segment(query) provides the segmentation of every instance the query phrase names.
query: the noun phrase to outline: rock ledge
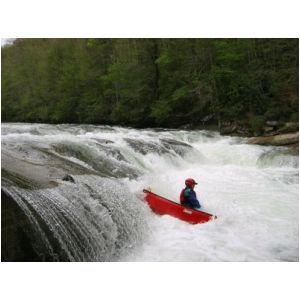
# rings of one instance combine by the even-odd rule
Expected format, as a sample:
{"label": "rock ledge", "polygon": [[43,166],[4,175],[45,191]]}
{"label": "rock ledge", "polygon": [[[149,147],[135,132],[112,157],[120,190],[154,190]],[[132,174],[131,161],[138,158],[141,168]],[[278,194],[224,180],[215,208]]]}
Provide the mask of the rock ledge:
{"label": "rock ledge", "polygon": [[251,144],[263,145],[282,146],[287,146],[294,145],[299,143],[299,131],[295,133],[281,134],[272,136],[268,136],[256,137],[249,138],[248,143]]}

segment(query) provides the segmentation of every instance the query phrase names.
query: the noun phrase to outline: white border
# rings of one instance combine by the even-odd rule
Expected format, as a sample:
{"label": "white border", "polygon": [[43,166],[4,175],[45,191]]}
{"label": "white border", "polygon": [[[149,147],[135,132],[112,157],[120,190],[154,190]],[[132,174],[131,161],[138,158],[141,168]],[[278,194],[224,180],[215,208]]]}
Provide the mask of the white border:
{"label": "white border", "polygon": [[0,34],[2,38],[31,37],[200,37],[299,37],[299,9],[297,0],[204,0],[88,0],[45,0],[41,1],[35,0],[1,0]]}
{"label": "white border", "polygon": [[299,299],[299,272],[298,263],[1,263],[1,296],[5,295],[5,299],[47,299],[51,300],[56,299],[148,299],[239,299],[247,300],[260,299]]}
{"label": "white border", "polygon": [[[212,0],[208,1],[194,0],[137,0],[77,1],[47,0],[42,1],[26,0],[1,0],[0,34],[2,38],[35,37],[218,37],[299,37],[299,14],[298,1],[288,0],[282,1],[274,0],[270,1],[254,0],[250,1],[234,0]],[[197,298],[220,299],[299,299],[298,279],[299,275],[299,263],[87,263],[1,263],[0,281],[1,285],[1,295],[3,299],[124,299],[193,299]]]}

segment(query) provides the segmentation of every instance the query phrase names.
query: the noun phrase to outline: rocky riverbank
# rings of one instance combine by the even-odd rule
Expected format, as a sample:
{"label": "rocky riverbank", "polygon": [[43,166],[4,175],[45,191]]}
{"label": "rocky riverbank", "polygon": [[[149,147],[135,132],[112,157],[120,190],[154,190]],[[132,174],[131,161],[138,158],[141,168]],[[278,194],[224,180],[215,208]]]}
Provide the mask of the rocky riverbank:
{"label": "rocky riverbank", "polygon": [[297,133],[280,134],[272,136],[269,136],[253,137],[248,140],[249,145],[250,144],[264,145],[279,146],[284,146],[288,147],[288,153],[294,155],[299,155],[299,132],[295,132]]}
{"label": "rocky riverbank", "polygon": [[218,128],[222,136],[223,135],[235,135],[248,137],[259,136],[272,136],[281,134],[294,133],[299,131],[299,122],[288,122],[270,121],[266,121],[260,124],[256,127],[251,127],[250,124],[237,121],[233,120],[223,120],[218,122]]}
{"label": "rocky riverbank", "polygon": [[298,144],[299,142],[299,132],[295,132],[297,133],[280,134],[272,136],[267,136],[253,137],[248,140],[249,144],[267,145],[278,146],[294,146]]}
{"label": "rocky riverbank", "polygon": [[283,123],[276,121],[266,121],[261,128],[257,131],[253,131],[249,125],[239,123],[235,121],[226,120],[219,122],[219,131],[221,135],[229,135],[238,136],[249,137],[248,143],[251,144],[263,145],[278,146],[286,146],[290,148],[290,153],[295,155],[299,154],[299,123],[295,122],[289,122]]}

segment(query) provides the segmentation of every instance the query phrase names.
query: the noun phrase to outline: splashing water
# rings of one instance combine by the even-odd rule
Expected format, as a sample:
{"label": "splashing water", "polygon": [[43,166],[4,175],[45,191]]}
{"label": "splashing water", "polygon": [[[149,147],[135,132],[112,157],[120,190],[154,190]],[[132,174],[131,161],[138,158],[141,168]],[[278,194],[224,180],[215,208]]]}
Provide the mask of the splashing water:
{"label": "splashing water", "polygon": [[[30,189],[19,186],[14,178],[1,175],[5,184],[2,189],[11,196],[28,216],[50,253],[59,260],[86,261],[293,261],[299,261],[298,157],[289,155],[284,148],[250,145],[242,138],[221,136],[215,132],[203,131],[132,129],[118,127],[83,125],[9,124],[2,124],[2,154],[15,160],[14,166],[3,163],[3,168],[13,174],[18,173],[18,167],[26,163],[37,168],[41,166],[41,174],[46,173],[47,180],[55,182],[58,186]],[[191,225],[169,216],[160,216],[153,214],[143,201],[142,189],[150,186],[155,193],[177,201],[186,177],[194,177],[198,183],[196,190],[203,210],[218,216],[217,220],[205,224]],[[60,176],[66,172],[73,176],[76,184],[62,181]],[[32,179],[32,174],[23,167],[23,176]],[[43,227],[38,220],[43,219]]]}

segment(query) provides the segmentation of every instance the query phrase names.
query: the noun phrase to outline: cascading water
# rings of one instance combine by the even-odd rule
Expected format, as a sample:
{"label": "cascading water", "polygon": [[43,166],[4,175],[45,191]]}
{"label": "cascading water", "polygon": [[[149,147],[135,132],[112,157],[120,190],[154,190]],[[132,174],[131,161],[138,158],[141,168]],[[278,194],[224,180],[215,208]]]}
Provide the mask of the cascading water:
{"label": "cascading water", "polygon": [[[140,130],[117,127],[84,125],[8,124],[2,124],[2,194],[6,198],[2,205],[2,260],[9,260],[10,243],[18,243],[17,237],[26,237],[19,243],[28,245],[13,259],[22,259],[22,254],[30,246],[31,260],[86,261],[299,261],[298,168],[298,156],[289,155],[285,148],[248,145],[245,139],[234,137],[222,137],[217,132],[174,130]],[[159,216],[152,213],[143,200],[142,188],[151,187],[154,192],[170,199],[177,200],[186,177],[194,177],[199,183],[196,189],[203,210],[218,216],[217,220],[205,224],[191,225],[169,216]],[[26,230],[14,229],[6,212],[11,213],[5,206],[13,201],[16,205],[26,219],[22,224],[27,224]],[[10,238],[13,232],[16,237]]]}

